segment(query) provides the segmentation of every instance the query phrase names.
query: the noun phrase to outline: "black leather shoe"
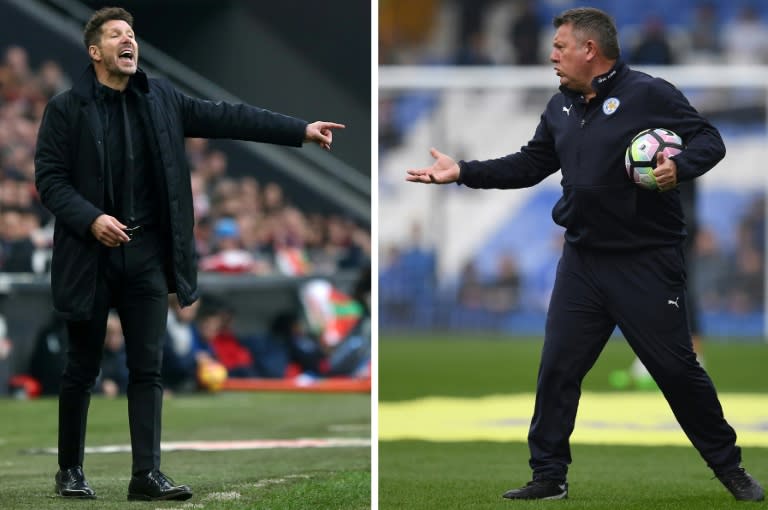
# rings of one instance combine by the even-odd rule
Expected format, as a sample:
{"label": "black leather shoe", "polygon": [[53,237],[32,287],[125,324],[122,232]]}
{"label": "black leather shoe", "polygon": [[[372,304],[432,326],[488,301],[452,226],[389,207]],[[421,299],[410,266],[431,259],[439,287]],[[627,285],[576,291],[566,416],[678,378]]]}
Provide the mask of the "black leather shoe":
{"label": "black leather shoe", "polygon": [[129,484],[127,500],[151,501],[168,500],[186,500],[192,497],[192,491],[187,485],[174,485],[173,481],[158,470],[156,471],[151,471],[146,474],[132,477]]}
{"label": "black leather shoe", "polygon": [[89,487],[88,483],[85,478],[84,473],[81,466],[76,466],[63,470],[59,470],[55,476],[55,490],[57,495],[70,498],[91,499],[96,498],[95,491]]}

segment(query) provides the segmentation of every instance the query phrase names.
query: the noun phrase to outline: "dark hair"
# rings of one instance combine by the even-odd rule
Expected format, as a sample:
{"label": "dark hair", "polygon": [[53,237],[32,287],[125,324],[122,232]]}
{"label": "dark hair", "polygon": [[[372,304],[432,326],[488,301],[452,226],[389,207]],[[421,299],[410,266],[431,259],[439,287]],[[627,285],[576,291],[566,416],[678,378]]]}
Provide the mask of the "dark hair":
{"label": "dark hair", "polygon": [[562,25],[571,24],[574,31],[577,31],[584,35],[594,38],[602,51],[606,58],[614,60],[618,58],[620,54],[620,49],[617,34],[616,26],[613,19],[605,12],[595,8],[582,7],[566,10],[553,19],[554,28],[558,28]]}
{"label": "dark hair", "polygon": [[92,45],[97,44],[101,37],[102,25],[108,21],[117,20],[124,20],[129,26],[133,27],[133,17],[129,12],[122,8],[118,7],[106,7],[96,11],[87,22],[84,29],[84,43],[87,50]]}

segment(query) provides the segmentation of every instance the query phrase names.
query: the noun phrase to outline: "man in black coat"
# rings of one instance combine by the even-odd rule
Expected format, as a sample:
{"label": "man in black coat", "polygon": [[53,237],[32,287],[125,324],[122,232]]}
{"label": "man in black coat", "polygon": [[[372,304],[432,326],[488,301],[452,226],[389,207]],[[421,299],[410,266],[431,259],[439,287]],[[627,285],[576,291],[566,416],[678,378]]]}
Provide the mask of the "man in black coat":
{"label": "man in black coat", "polygon": [[96,11],[84,28],[84,41],[92,62],[71,89],[53,98],[47,106],[40,128],[35,158],[36,183],[42,202],[56,217],[51,275],[54,309],[66,320],[70,343],[66,367],[62,376],[59,404],[59,470],[56,476],[56,492],[63,497],[95,498],[83,474],[85,430],[91,389],[98,374],[109,309],[116,308],[124,330],[130,375],[127,389],[132,450],[132,476],[128,491],[128,500],[187,500],[193,494],[187,485],[175,485],[159,470],[162,393],[161,377],[162,339],[165,331],[168,293],[175,292],[182,307],[193,303],[198,297],[193,231],[193,209],[189,170],[185,152],[185,137],[242,139],[297,147],[311,141],[330,150],[333,130],[344,125],[320,121],[312,123],[249,106],[193,99],[180,93],[166,81],[150,79],[138,67],[139,50],[132,27],[133,17],[122,8],[107,8]]}

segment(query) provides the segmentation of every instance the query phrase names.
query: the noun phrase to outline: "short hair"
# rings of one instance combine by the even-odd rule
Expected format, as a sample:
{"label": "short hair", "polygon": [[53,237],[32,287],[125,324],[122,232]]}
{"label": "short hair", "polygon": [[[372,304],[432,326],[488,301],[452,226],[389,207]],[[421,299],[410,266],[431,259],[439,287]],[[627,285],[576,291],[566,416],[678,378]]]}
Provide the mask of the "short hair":
{"label": "short hair", "polygon": [[612,17],[605,12],[599,9],[586,7],[580,7],[567,10],[554,17],[553,22],[554,27],[558,28],[563,25],[568,24],[572,24],[573,30],[594,38],[605,56],[609,59],[616,60],[620,55],[620,48],[618,40],[616,25]]}
{"label": "short hair", "polygon": [[84,30],[84,43],[87,50],[92,45],[97,44],[102,34],[102,27],[104,23],[114,20],[124,20],[129,26],[133,27],[133,17],[129,12],[122,8],[118,7],[106,7],[95,11],[86,24]]}

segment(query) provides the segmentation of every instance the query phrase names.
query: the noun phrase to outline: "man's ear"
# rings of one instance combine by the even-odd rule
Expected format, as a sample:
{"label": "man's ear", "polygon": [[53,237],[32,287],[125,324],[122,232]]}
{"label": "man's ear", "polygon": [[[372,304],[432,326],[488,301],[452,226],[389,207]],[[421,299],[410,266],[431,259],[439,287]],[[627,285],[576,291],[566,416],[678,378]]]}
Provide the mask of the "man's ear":
{"label": "man's ear", "polygon": [[597,55],[597,47],[596,43],[592,39],[588,39],[584,44],[584,48],[586,52],[586,59],[589,61],[593,60]]}
{"label": "man's ear", "polygon": [[91,60],[96,61],[101,61],[102,58],[100,49],[95,45],[90,45],[88,48],[88,52],[91,59]]}

